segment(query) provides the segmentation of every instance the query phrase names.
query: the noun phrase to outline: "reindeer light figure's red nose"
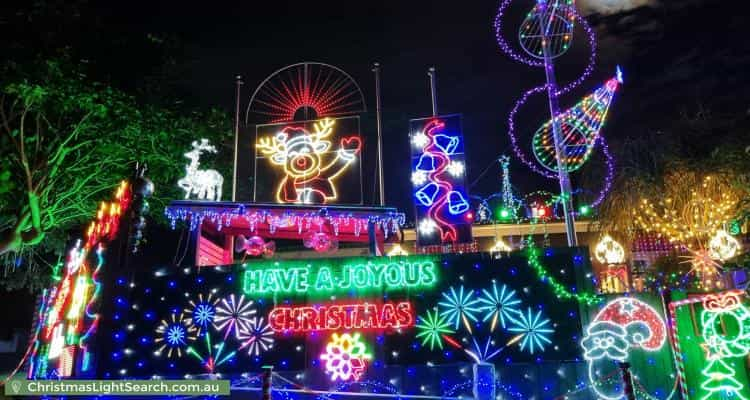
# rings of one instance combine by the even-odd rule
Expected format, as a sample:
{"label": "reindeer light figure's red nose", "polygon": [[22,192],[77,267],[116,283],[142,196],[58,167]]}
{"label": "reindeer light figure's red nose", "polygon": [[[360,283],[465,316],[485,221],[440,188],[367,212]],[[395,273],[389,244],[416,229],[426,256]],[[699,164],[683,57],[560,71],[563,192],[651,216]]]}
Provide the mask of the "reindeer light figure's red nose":
{"label": "reindeer light figure's red nose", "polygon": [[306,169],[308,165],[308,160],[306,156],[299,156],[301,157],[297,157],[295,161],[296,166],[300,169]]}

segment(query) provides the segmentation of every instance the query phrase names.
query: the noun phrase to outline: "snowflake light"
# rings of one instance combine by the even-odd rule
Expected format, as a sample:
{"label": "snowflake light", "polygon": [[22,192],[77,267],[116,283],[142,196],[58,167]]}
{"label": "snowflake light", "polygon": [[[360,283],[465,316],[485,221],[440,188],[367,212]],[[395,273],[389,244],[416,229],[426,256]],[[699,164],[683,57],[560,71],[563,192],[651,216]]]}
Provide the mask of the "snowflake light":
{"label": "snowflake light", "polygon": [[367,352],[365,344],[360,341],[360,333],[351,334],[347,333],[341,334],[333,333],[331,340],[327,345],[324,353],[320,355],[320,359],[325,361],[326,372],[330,374],[333,381],[339,380],[346,381],[359,379],[365,370],[367,363],[373,356]]}
{"label": "snowflake light", "polygon": [[554,331],[551,326],[550,320],[542,316],[541,309],[534,313],[531,308],[527,308],[525,313],[521,311],[517,312],[511,320],[515,326],[508,328],[508,331],[521,334],[520,343],[521,350],[525,350],[532,354],[537,351],[543,351],[545,346],[552,343],[549,337]]}
{"label": "snowflake light", "polygon": [[411,179],[412,183],[416,186],[420,186],[426,182],[427,180],[427,174],[423,171],[414,171],[413,173],[412,171]]}
{"label": "snowflake light", "polygon": [[430,140],[428,136],[423,133],[425,132],[419,132],[412,137],[412,142],[416,147],[423,148],[429,141]]}
{"label": "snowflake light", "polygon": [[189,343],[196,339],[196,328],[188,323],[182,314],[179,315],[171,314],[170,320],[162,320],[156,330],[157,336],[154,342],[161,346],[156,350],[156,354],[161,354],[166,348],[168,357],[176,356],[181,358],[183,349],[187,347]]}
{"label": "snowflake light", "polygon": [[251,317],[256,314],[256,310],[252,308],[253,304],[253,300],[245,300],[244,294],[237,299],[233,293],[229,296],[221,300],[216,309],[216,314],[213,325],[219,331],[225,331],[224,338],[226,339],[233,331],[236,338],[240,339],[242,331],[250,331]]}
{"label": "snowflake light", "polygon": [[420,233],[427,235],[431,234],[436,230],[437,226],[437,225],[434,220],[427,218],[420,221],[419,225],[419,229]]}

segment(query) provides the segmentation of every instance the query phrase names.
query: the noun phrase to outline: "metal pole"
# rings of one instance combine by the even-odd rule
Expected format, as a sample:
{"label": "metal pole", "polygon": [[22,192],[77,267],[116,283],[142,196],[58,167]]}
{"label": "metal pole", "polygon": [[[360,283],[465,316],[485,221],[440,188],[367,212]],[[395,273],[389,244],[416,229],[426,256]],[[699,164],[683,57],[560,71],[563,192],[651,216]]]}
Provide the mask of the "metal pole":
{"label": "metal pole", "polygon": [[549,104],[552,122],[553,134],[557,165],[566,230],[568,246],[572,247],[577,246],[577,240],[575,228],[575,217],[572,205],[572,188],[563,152],[561,129],[560,122],[558,118],[559,112],[559,105],[557,97],[557,86],[554,71],[554,66],[549,47],[550,41],[548,37],[548,30],[552,23],[551,13],[549,21],[544,21],[547,8],[547,0],[538,0],[540,19],[541,19],[540,28],[542,35],[542,47],[544,59]]}
{"label": "metal pole", "polygon": [[238,148],[238,141],[240,121],[239,122],[240,114],[240,105],[241,85],[243,84],[241,75],[236,75],[236,111],[235,115],[234,138],[234,146],[233,169],[232,194],[232,202],[236,201],[237,179]]}
{"label": "metal pole", "polygon": [[273,366],[262,366],[263,373],[262,374],[262,400],[271,400],[272,396],[271,392],[272,382]]}
{"label": "metal pole", "polygon": [[372,71],[374,72],[375,80],[376,102],[377,138],[378,177],[379,191],[379,206],[385,206],[384,185],[383,159],[382,148],[382,113],[381,104],[380,81],[380,64],[376,62],[373,65]]}
{"label": "metal pole", "polygon": [[626,400],[636,400],[633,385],[632,376],[630,370],[630,363],[626,362],[618,362],[618,366],[620,369],[623,382],[623,394]]}
{"label": "metal pole", "polygon": [[437,104],[436,81],[436,71],[435,67],[430,67],[428,70],[428,74],[430,78],[431,97],[432,105],[432,116],[434,117],[438,115]]}

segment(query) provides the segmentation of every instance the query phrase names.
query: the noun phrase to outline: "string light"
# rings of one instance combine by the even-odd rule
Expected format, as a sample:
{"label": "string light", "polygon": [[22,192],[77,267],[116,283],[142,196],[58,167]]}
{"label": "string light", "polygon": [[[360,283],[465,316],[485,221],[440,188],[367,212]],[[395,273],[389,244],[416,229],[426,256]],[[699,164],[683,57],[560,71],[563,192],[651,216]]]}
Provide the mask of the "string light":
{"label": "string light", "polygon": [[319,226],[328,225],[335,227],[333,234],[338,236],[341,231],[351,232],[355,237],[359,237],[362,233],[366,234],[368,228],[371,224],[376,228],[382,231],[386,239],[397,232],[405,223],[405,214],[396,212],[388,211],[363,215],[358,213],[330,210],[324,210],[300,211],[287,209],[281,210],[273,208],[250,208],[244,205],[237,205],[217,210],[211,207],[197,206],[171,206],[165,207],[165,215],[170,220],[173,230],[179,220],[189,222],[189,230],[196,230],[206,221],[212,222],[220,232],[224,226],[231,226],[241,221],[249,224],[251,233],[262,227],[267,227],[271,234],[282,228],[295,228],[301,237],[310,232],[318,232]]}
{"label": "string light", "polygon": [[587,293],[576,293],[572,292],[564,285],[558,282],[556,278],[549,273],[542,264],[539,258],[540,250],[533,245],[528,248],[527,254],[528,256],[528,264],[536,273],[538,278],[551,286],[555,295],[561,299],[574,299],[583,304],[592,305],[600,302],[601,301],[599,297],[593,294]]}
{"label": "string light", "polygon": [[[39,334],[36,340],[30,343],[31,349],[28,361],[30,379],[39,378],[48,378],[56,374],[60,377],[67,377],[87,372],[90,366],[92,354],[88,350],[90,339],[97,333],[100,317],[96,310],[100,301],[101,287],[98,276],[104,263],[105,244],[114,239],[119,233],[122,215],[129,210],[132,199],[131,187],[127,181],[123,181],[114,189],[112,201],[101,202],[93,218],[83,235],[67,253],[68,255],[63,272],[40,312]],[[92,268],[89,264],[93,256],[96,261],[96,266]]]}
{"label": "string light", "polygon": [[[737,195],[726,182],[724,177],[705,176],[701,181],[693,174],[688,174],[677,171],[667,177],[665,187],[667,191],[664,197],[655,202],[647,198],[642,199],[637,209],[633,210],[633,214],[636,225],[643,230],[656,233],[663,236],[674,244],[680,243],[691,249],[704,248],[712,236],[733,218],[735,208],[739,200]],[[697,185],[691,185],[691,181],[697,181]]]}
{"label": "string light", "polygon": [[[587,63],[580,76],[571,82],[559,88],[555,95],[560,96],[565,94],[576,88],[586,80],[594,70],[597,55],[595,33],[585,18],[578,14],[570,3],[555,2],[552,8],[547,7],[548,13],[557,13],[567,16],[568,22],[554,25],[561,35],[554,36],[558,39],[562,38],[564,42],[554,42],[559,44],[566,43],[564,47],[551,46],[552,49],[558,49],[558,52],[553,51],[551,56],[562,54],[569,44],[572,34],[566,34],[576,24],[581,26],[586,35],[590,50]],[[523,150],[516,132],[515,116],[531,96],[547,92],[547,85],[541,85],[528,90],[517,100],[508,117],[508,132],[515,155],[528,167],[539,174],[551,179],[558,179],[557,174],[542,167],[531,160]],[[498,9],[495,19],[495,30],[497,43],[503,52],[512,59],[533,67],[545,67],[544,61],[536,58],[540,55],[532,50],[533,57],[517,53],[507,41],[503,34],[504,26],[503,21],[512,0],[503,0]],[[606,171],[603,184],[590,206],[597,207],[602,201],[611,188],[614,175],[614,160],[602,135],[596,135],[595,144],[600,146],[605,157]],[[525,38],[524,28],[529,29],[539,26],[540,20],[534,21],[535,15],[539,15],[534,9],[518,34],[523,46],[529,46],[529,41],[539,40],[532,35]]]}

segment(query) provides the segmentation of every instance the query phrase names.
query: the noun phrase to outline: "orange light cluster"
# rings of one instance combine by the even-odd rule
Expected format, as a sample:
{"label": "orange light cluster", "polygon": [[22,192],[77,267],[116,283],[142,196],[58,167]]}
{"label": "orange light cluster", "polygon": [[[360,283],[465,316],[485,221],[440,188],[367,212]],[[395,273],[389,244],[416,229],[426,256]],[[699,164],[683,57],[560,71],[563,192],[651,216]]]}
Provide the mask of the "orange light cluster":
{"label": "orange light cluster", "polygon": [[121,215],[123,211],[127,209],[131,198],[129,185],[127,181],[123,181],[115,192],[115,200],[111,202],[102,202],[97,213],[96,218],[89,226],[86,232],[86,248],[90,249],[104,238],[112,240],[118,229]]}
{"label": "orange light cluster", "polygon": [[664,237],[672,243],[681,243],[689,249],[705,248],[708,241],[722,226],[731,220],[739,200],[738,196],[721,181],[710,176],[703,179],[701,184],[691,189],[689,193],[674,193],[675,196],[667,196],[655,203],[648,199],[642,199],[638,209],[634,211],[635,223],[643,230],[657,233],[660,237]]}

